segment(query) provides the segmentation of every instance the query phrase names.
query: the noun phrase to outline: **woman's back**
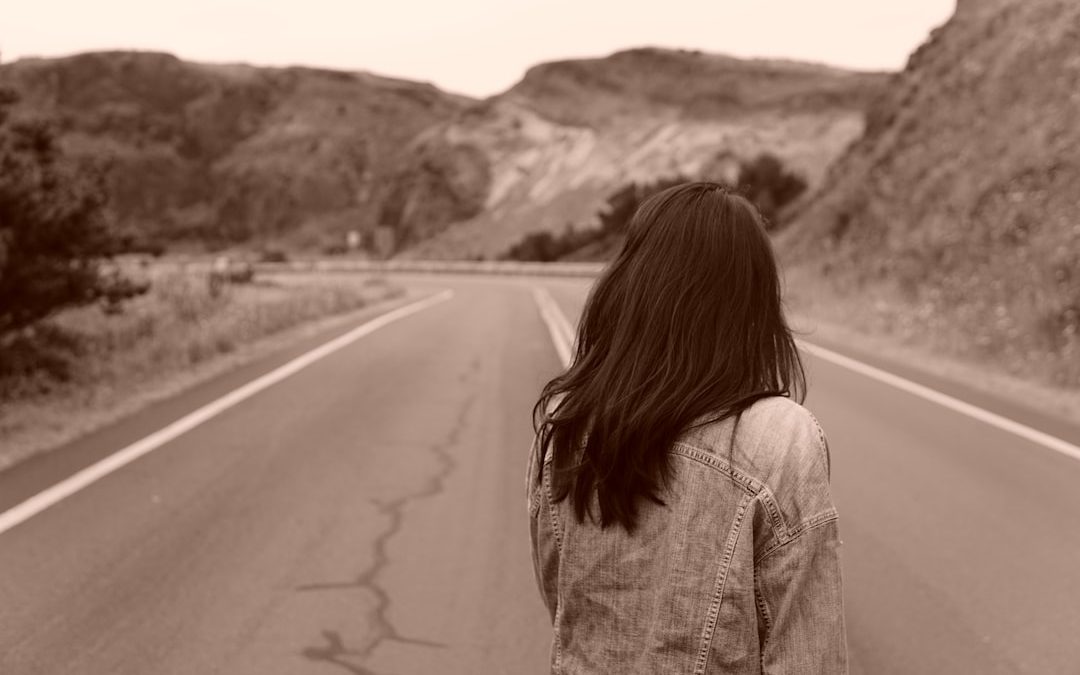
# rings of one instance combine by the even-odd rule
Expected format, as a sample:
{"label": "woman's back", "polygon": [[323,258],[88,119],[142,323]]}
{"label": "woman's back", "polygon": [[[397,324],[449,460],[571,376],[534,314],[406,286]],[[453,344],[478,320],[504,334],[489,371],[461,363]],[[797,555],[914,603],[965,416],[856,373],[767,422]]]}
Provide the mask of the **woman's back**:
{"label": "woman's back", "polygon": [[647,198],[631,220],[622,248],[594,285],[580,320],[575,356],[568,369],[547,383],[533,410],[537,439],[530,475],[529,502],[537,577],[554,624],[553,673],[840,673],[846,670],[836,524],[828,488],[828,455],[819,425],[802,406],[806,382],[801,357],[783,312],[782,288],[769,235],[753,204],[719,184],[700,182],[675,186]]}
{"label": "woman's back", "polygon": [[550,459],[539,467],[535,453],[531,466],[529,502],[537,577],[553,620],[552,673],[835,673],[847,671],[842,619],[836,517],[828,489],[828,453],[820,428],[807,410],[786,398],[774,397],[758,401],[740,416],[701,426],[684,435],[671,450],[673,476],[662,495],[663,504],[643,504],[635,531],[578,521],[568,500],[554,502],[550,496]]}

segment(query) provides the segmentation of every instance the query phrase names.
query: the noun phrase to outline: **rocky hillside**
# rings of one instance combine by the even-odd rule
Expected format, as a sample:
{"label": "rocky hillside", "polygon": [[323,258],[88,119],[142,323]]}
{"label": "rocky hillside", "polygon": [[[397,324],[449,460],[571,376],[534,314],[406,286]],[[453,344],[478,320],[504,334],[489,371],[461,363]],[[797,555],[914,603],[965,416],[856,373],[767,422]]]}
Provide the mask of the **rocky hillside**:
{"label": "rocky hillside", "polygon": [[954,17],[912,55],[905,70],[894,76],[883,99],[871,110],[865,134],[830,172],[826,185],[782,242],[790,260],[812,261],[817,271],[837,279],[837,287],[894,289],[900,320],[915,332],[954,334],[956,348],[1004,360],[1016,372],[1028,371],[1036,361],[1058,382],[1080,385],[1080,5],[1074,0],[960,0]]}
{"label": "rocky hillside", "polygon": [[0,67],[0,82],[23,93],[22,112],[57,119],[66,148],[77,156],[107,164],[114,214],[122,229],[174,245],[255,246],[318,249],[342,240],[346,229],[391,236],[393,252],[415,256],[462,257],[498,255],[529,231],[587,224],[607,195],[628,181],[707,172],[723,178],[742,160],[765,150],[779,155],[817,185],[826,167],[863,129],[864,109],[884,77],[791,62],[742,60],[696,52],[638,49],[603,58],[543,64],[532,68],[521,82],[503,94],[481,102],[448,94],[428,85],[351,72],[188,63],[166,54],[121,52],[85,54],[62,59],[28,59]]}
{"label": "rocky hillside", "polygon": [[588,225],[607,196],[629,181],[647,181],[679,175],[733,179],[738,162],[767,151],[778,155],[807,178],[812,187],[820,183],[826,167],[862,132],[865,108],[879,90],[884,75],[856,73],[794,62],[742,60],[697,52],[638,48],[603,58],[542,64],[529,70],[521,82],[503,94],[474,105],[455,118],[424,132],[413,146],[414,165],[467,152],[484,157],[491,173],[484,209],[477,216],[455,225],[414,247],[408,254],[419,257],[491,256],[499,254],[530,231],[563,229],[567,224]]}
{"label": "rocky hillside", "polygon": [[[429,85],[362,74],[297,68],[278,69],[187,63],[167,54],[117,52],[84,54],[62,59],[27,59],[0,67],[0,84],[14,87],[21,95],[20,112],[54,118],[63,132],[63,145],[75,155],[106,164],[114,213],[123,228],[165,242],[192,241],[217,244],[285,239],[302,245],[340,240],[343,229],[370,229],[395,208],[394,166],[402,159],[401,151],[420,131],[457,114],[472,101],[444,93]],[[394,224],[403,230],[430,228],[435,223],[471,216],[482,206],[481,196],[461,195],[435,178],[425,183],[428,212],[392,213]]]}

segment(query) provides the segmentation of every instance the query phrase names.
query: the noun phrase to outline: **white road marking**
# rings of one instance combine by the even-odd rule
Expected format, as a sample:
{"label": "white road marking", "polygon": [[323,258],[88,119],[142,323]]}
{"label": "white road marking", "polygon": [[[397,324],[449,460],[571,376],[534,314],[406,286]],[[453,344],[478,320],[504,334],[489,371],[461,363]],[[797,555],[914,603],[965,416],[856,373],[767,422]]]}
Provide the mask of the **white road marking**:
{"label": "white road marking", "polygon": [[321,345],[190,413],[154,433],[119,450],[0,514],[0,535],[102,478],[213,418],[232,407],[365,336],[396,321],[450,299],[454,295],[450,289],[383,314],[332,340]]}
{"label": "white road marking", "polygon": [[573,331],[567,319],[545,288],[538,286],[533,286],[533,296],[542,317],[547,327],[560,361],[564,368],[569,366],[572,356]]}
{"label": "white road marking", "polygon": [[832,351],[803,341],[799,341],[800,348],[822,359],[899,389],[1010,433],[1074,459],[1080,460],[1080,447],[1069,442],[930,388]]}
{"label": "white road marking", "polygon": [[[1080,447],[1067,441],[899,376],[830,350],[799,340],[800,348],[820,358],[982,422],[1076,460],[1080,460]],[[546,290],[540,287],[533,287],[534,297],[551,335],[552,340],[564,367],[569,365],[574,333],[570,323]]]}

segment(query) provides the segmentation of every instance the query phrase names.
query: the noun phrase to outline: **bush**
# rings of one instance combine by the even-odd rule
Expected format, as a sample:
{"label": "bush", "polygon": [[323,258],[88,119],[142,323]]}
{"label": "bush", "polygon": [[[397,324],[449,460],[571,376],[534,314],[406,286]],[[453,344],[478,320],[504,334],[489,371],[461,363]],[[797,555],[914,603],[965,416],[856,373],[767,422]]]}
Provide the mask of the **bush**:
{"label": "bush", "polygon": [[765,219],[767,228],[773,230],[777,227],[781,210],[805,191],[807,187],[806,181],[799,175],[786,169],[780,159],[773,155],[765,153],[740,167],[737,189],[755,204]]}
{"label": "bush", "polygon": [[510,248],[503,257],[507,259],[522,261],[551,262],[558,259],[558,253],[559,247],[551,233],[545,231],[527,234],[521,241]]}
{"label": "bush", "polygon": [[607,201],[607,208],[598,213],[598,217],[601,224],[601,230],[608,235],[621,235],[625,234],[630,221],[642,202],[654,194],[663,190],[688,181],[685,177],[679,177],[662,178],[658,180],[640,185],[634,182],[629,183],[611,195]]}
{"label": "bush", "polygon": [[[630,222],[642,202],[657,192],[687,182],[687,177],[675,176],[640,184],[633,182],[624,185],[609,196],[604,207],[597,214],[599,228],[576,230],[570,225],[559,235],[545,231],[528,234],[504,254],[503,259],[546,262],[559,260],[594,243],[605,242],[600,249],[607,251],[614,250],[625,235]],[[800,176],[787,170],[779,159],[769,154],[763,154],[740,167],[738,190],[756,204],[766,221],[766,228],[774,229],[779,211],[805,191],[807,184]]]}
{"label": "bush", "polygon": [[0,337],[17,333],[63,308],[92,302],[107,296],[116,284],[100,275],[100,263],[117,249],[119,243],[108,228],[104,215],[105,195],[101,173],[66,162],[58,149],[52,127],[43,121],[14,121],[9,114],[18,97],[10,90],[0,89]]}
{"label": "bush", "polygon": [[0,401],[11,399],[18,393],[38,393],[46,390],[55,382],[68,382],[82,352],[82,346],[72,333],[46,323],[0,338],[0,350],[4,354],[0,361]]}
{"label": "bush", "polygon": [[641,185],[633,182],[626,184],[608,197],[605,208],[598,212],[599,228],[577,230],[569,223],[561,234],[556,235],[546,231],[531,233],[509,249],[501,258],[512,260],[546,262],[557,261],[587,246],[606,239],[614,239],[624,235],[631,219],[642,201],[659,191],[687,181],[684,177],[662,179]]}
{"label": "bush", "polygon": [[145,254],[158,259],[166,253],[167,247],[164,242],[152,237],[148,237],[129,232],[119,235],[114,238],[115,247],[112,253],[117,254]]}
{"label": "bush", "polygon": [[284,250],[270,248],[262,250],[259,255],[259,261],[265,263],[281,263],[288,262],[288,257]]}

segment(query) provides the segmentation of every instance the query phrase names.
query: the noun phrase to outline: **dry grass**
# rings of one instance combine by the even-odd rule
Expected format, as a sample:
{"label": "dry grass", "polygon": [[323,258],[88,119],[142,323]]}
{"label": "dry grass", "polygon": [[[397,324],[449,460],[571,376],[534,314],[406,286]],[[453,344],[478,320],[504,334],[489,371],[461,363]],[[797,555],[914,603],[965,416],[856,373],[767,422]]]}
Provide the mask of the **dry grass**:
{"label": "dry grass", "polygon": [[[911,302],[905,290],[883,282],[856,286],[847,281],[825,277],[805,266],[786,269],[787,303],[795,329],[812,341],[815,335],[843,344],[854,345],[972,387],[1066,419],[1080,419],[1080,343],[1080,336],[1073,336],[1067,345],[1044,345],[1037,335],[1017,334],[1007,313],[988,311],[979,331],[970,331],[971,321],[950,321],[940,308]],[[1030,311],[1039,311],[1036,302]]]}
{"label": "dry grass", "polygon": [[49,448],[134,411],[153,400],[172,394],[299,337],[299,333],[323,327],[331,319],[402,293],[379,279],[344,276],[285,275],[261,278],[253,284],[231,286],[215,298],[210,292],[204,275],[173,271],[157,276],[150,293],[127,304],[122,314],[107,317],[98,307],[86,307],[64,313],[53,320],[47,332],[63,335],[69,372],[62,381],[44,374],[0,381],[0,469],[43,449]]}

